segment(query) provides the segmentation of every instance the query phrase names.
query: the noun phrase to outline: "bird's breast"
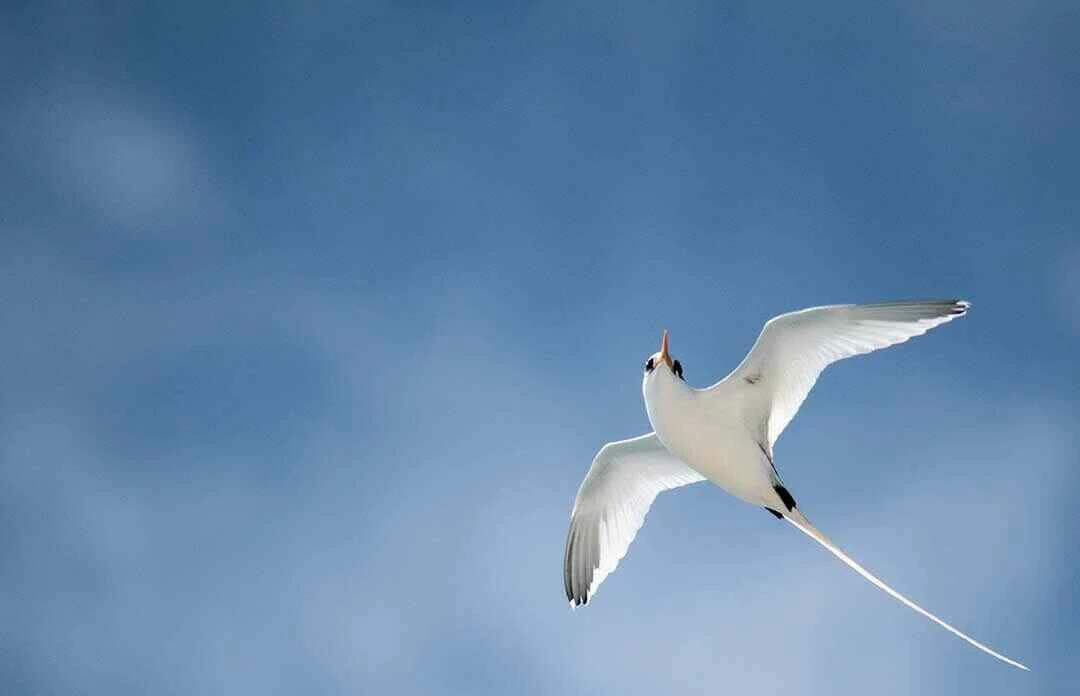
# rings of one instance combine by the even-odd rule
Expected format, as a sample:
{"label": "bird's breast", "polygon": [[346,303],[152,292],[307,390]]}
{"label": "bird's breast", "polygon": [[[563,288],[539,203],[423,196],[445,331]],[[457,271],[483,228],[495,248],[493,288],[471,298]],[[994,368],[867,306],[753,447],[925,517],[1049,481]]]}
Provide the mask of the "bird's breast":
{"label": "bird's breast", "polygon": [[660,386],[646,393],[646,405],[650,421],[655,432],[668,449],[692,466],[708,455],[719,444],[718,429],[721,424],[713,422],[694,390]]}
{"label": "bird's breast", "polygon": [[646,405],[650,421],[658,437],[669,451],[701,474],[737,497],[756,504],[763,493],[771,490],[770,465],[759,447],[737,418],[715,408],[707,400],[709,396],[687,388],[684,393],[659,389],[646,394]]}

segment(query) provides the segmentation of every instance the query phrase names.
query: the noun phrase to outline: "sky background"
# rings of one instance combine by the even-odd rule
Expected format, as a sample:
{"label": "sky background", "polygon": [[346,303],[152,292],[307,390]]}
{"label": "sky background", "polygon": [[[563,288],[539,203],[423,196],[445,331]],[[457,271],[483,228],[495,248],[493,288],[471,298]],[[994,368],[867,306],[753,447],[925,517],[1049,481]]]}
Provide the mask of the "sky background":
{"label": "sky background", "polygon": [[[1051,694],[1080,690],[1080,526],[1077,518],[1080,312],[1080,13],[1075,2],[782,2],[320,3],[75,3],[44,0],[0,9],[0,324],[0,689],[6,694],[743,694]],[[703,483],[660,497],[627,557],[586,610],[567,609],[561,575],[564,536],[575,491],[602,443],[647,432],[639,370],[666,327],[691,385],[707,386],[736,365],[770,315],[816,304],[943,296],[972,300],[970,315],[914,342],[830,368],[776,447],[776,463],[807,515],[872,570],[965,631],[1033,667],[1029,675],[995,662],[888,598],[787,526]]]}

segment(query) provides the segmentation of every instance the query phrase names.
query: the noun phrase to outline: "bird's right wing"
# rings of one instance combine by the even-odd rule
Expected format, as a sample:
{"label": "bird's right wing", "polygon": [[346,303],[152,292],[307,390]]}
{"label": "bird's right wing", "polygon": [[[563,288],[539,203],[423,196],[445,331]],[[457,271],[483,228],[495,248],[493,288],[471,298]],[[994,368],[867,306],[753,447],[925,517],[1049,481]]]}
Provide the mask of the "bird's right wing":
{"label": "bird's right wing", "polygon": [[669,452],[653,432],[636,438],[605,444],[597,454],[578,492],[572,513],[567,537],[564,564],[565,593],[572,606],[587,603],[600,584],[624,556],[642,524],[647,512],[657,495],[666,490],[701,481],[703,477]]}
{"label": "bird's right wing", "polygon": [[796,413],[823,370],[836,361],[901,343],[930,329],[963,315],[970,303],[957,300],[929,300],[815,307],[777,316],[767,322],[750,352],[732,373],[705,391],[725,400],[731,399],[730,389],[737,389],[754,427],[759,428],[770,449]]}

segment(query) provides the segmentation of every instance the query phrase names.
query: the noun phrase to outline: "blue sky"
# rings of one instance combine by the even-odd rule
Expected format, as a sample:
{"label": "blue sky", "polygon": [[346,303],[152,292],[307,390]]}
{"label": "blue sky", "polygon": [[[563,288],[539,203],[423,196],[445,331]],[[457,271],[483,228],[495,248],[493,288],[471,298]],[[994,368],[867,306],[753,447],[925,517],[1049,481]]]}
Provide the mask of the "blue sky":
{"label": "blue sky", "polygon": [[[1079,12],[1070,2],[906,3],[631,3],[289,3],[257,11],[242,3],[27,3],[0,10],[0,58],[6,66],[0,130],[0,458],[0,685],[17,694],[390,693],[400,694],[627,693],[1041,694],[1076,690],[1080,572],[1075,508],[1080,326]],[[913,343],[831,368],[776,447],[777,465],[808,515],[858,559],[945,619],[1034,668],[1028,675],[997,664],[884,596],[788,527],[704,484],[661,497],[626,559],[586,611],[567,610],[560,572],[569,506],[594,453],[604,442],[646,432],[639,368],[666,326],[691,384],[708,385],[736,364],[768,317],[803,305],[959,295],[975,303],[969,316]]]}

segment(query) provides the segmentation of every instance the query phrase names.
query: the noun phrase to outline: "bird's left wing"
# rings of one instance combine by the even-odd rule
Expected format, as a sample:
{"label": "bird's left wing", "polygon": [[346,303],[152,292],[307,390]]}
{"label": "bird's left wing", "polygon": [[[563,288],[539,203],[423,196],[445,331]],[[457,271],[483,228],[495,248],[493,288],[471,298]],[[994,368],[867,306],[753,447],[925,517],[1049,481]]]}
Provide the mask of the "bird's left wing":
{"label": "bird's left wing", "polygon": [[970,303],[960,300],[929,300],[815,307],[777,316],[767,322],[750,352],[732,373],[705,391],[728,402],[735,396],[743,405],[744,415],[753,427],[759,428],[770,449],[796,413],[823,370],[836,361],[901,343],[965,314]]}
{"label": "bird's left wing", "polygon": [[642,524],[648,510],[658,494],[664,491],[703,480],[702,476],[668,452],[653,432],[636,438],[605,444],[597,454],[578,492],[572,513],[566,544],[564,567],[565,592],[572,607],[587,603],[602,581],[613,571],[624,556]]}

